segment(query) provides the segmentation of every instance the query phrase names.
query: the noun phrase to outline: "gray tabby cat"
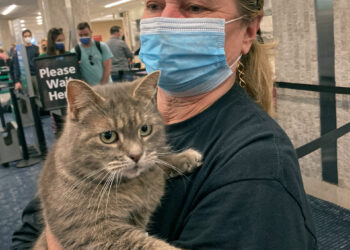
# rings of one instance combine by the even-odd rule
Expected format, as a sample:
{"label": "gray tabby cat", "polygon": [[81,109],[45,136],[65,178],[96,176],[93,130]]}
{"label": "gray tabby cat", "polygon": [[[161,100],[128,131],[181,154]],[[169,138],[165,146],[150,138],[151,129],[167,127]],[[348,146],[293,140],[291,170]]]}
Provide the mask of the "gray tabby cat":
{"label": "gray tabby cat", "polygon": [[[191,171],[201,164],[201,154],[191,149],[178,153],[171,153],[166,143],[164,125],[155,105],[154,94],[160,72],[155,72],[140,80],[131,83],[113,84],[91,88],[82,81],[73,80],[68,83],[67,88],[68,112],[64,131],[48,156],[40,176],[38,194],[42,205],[44,221],[50,225],[50,230],[65,249],[170,249],[178,249],[161,240],[147,235],[145,229],[150,216],[157,206],[164,192],[166,177],[175,173]],[[34,249],[48,249],[44,232],[35,244]]]}

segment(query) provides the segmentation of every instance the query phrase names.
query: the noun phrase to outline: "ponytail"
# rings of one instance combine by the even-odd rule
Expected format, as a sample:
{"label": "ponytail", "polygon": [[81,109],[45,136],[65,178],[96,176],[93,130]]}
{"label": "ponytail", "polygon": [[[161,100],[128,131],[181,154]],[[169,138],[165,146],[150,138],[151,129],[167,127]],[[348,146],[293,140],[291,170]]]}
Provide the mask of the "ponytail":
{"label": "ponytail", "polygon": [[[270,59],[272,56],[272,49],[276,46],[273,44],[261,44],[255,39],[248,54],[242,56],[242,57],[239,71],[237,71],[237,76],[236,78],[238,81],[241,77],[245,83],[244,87],[249,96],[265,110],[268,114],[273,115],[274,113],[272,92],[273,90],[273,74],[272,67]],[[240,75],[240,70],[244,73]]]}
{"label": "ponytail", "polygon": [[[245,89],[249,96],[265,110],[268,114],[273,115],[274,113],[272,92],[273,90],[273,74],[271,61],[273,49],[276,47],[276,43],[259,43],[257,39],[253,41],[253,42],[250,50],[247,55],[243,55],[241,59],[240,65],[237,71],[236,79],[238,80],[241,78]],[[248,24],[255,19],[263,16],[264,12],[263,10],[264,4],[264,0],[238,0],[238,3],[240,15],[246,17],[242,20]]]}

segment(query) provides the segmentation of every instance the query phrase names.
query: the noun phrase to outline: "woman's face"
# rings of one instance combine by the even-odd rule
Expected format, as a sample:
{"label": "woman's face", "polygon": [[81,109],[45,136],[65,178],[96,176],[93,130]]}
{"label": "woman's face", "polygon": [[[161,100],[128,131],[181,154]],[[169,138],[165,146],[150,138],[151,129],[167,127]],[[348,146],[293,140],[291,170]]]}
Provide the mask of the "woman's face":
{"label": "woman's face", "polygon": [[[237,7],[236,0],[159,0],[145,0],[145,8],[143,18],[161,17],[182,18],[221,18],[227,21],[231,20],[240,16]],[[242,54],[247,54],[256,35],[256,33],[259,27],[260,19],[258,19],[247,25],[243,25],[242,19],[225,25],[225,31],[226,36],[225,45],[226,59],[229,66]]]}
{"label": "woman's face", "polygon": [[58,35],[55,41],[56,42],[64,42],[65,40],[64,34],[59,34],[61,35]]}

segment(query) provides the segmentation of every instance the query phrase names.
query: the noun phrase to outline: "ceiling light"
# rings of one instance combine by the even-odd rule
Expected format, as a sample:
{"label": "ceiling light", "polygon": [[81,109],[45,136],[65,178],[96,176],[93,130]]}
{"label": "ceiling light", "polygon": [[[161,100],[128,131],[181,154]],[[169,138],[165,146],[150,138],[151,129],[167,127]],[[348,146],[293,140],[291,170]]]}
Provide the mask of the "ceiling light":
{"label": "ceiling light", "polygon": [[25,21],[24,20],[20,20],[20,23],[24,23]]}
{"label": "ceiling light", "polygon": [[6,15],[12,12],[17,6],[18,5],[13,4],[9,6],[0,14],[5,15]]}
{"label": "ceiling light", "polygon": [[130,0],[122,0],[120,1],[114,2],[106,5],[103,7],[108,8],[112,7],[125,3],[132,1]]}
{"label": "ceiling light", "polygon": [[26,30],[25,26],[24,28],[23,26],[22,31]]}
{"label": "ceiling light", "polygon": [[22,22],[21,27],[25,27],[25,24],[23,23]]}
{"label": "ceiling light", "polygon": [[41,17],[43,16],[37,16],[36,19],[38,19],[38,20],[43,18]]}

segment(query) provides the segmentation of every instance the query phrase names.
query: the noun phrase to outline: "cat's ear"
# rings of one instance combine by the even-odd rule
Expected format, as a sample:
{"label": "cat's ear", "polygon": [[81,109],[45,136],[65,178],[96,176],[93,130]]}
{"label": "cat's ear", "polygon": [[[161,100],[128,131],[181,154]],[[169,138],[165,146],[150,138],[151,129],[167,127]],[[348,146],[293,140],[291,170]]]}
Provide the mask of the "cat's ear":
{"label": "cat's ear", "polygon": [[133,97],[137,96],[137,95],[142,93],[144,96],[145,94],[151,98],[153,98],[156,92],[156,90],[158,82],[161,72],[159,70],[151,73],[146,76],[139,82],[134,90],[133,95]]}
{"label": "cat's ear", "polygon": [[73,119],[77,119],[80,111],[89,106],[89,104],[93,103],[98,104],[102,103],[106,100],[105,99],[96,93],[88,84],[83,81],[82,81],[74,79],[68,81],[67,86],[67,95],[68,109],[68,113]]}

